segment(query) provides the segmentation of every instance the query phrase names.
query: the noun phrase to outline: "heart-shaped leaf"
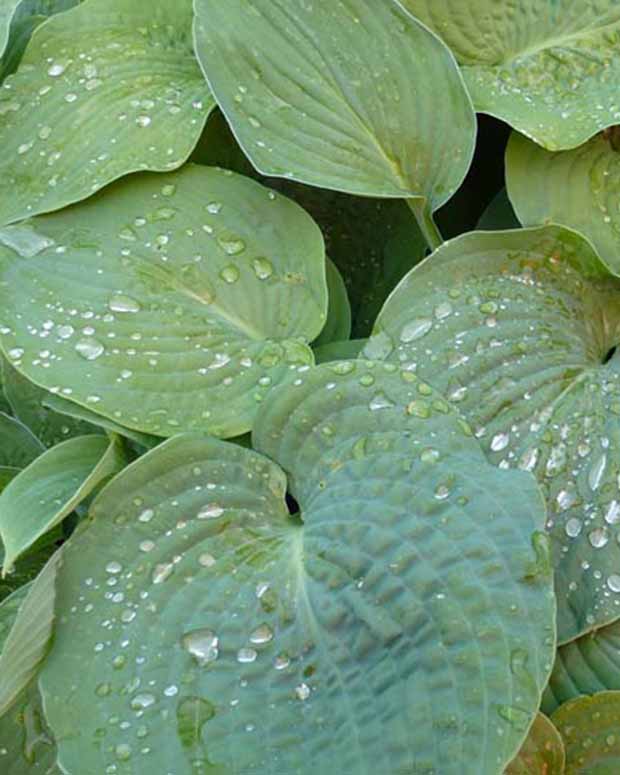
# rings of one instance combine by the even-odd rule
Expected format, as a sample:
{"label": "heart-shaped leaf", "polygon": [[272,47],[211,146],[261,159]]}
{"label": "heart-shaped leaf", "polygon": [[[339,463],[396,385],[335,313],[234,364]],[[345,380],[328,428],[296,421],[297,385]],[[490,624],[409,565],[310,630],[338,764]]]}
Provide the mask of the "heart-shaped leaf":
{"label": "heart-shaped leaf", "polygon": [[326,263],[326,278],[329,301],[326,324],[313,346],[319,347],[332,342],[347,340],[351,333],[351,309],[344,280],[338,269],[332,261],[328,259]]}
{"label": "heart-shaped leaf", "polygon": [[616,622],[585,635],[559,648],[548,686],[543,697],[543,711],[549,715],[561,704],[583,694],[592,694],[606,690],[620,690],[620,622]]}
{"label": "heart-shaped leaf", "polygon": [[620,275],[620,211],[618,207],[618,189],[620,185],[620,156],[603,136],[597,136],[578,149],[557,153],[546,151],[515,132],[509,142],[506,157],[506,166],[508,193],[520,220],[526,227],[551,222],[563,224],[582,233],[590,240],[613,274]]}
{"label": "heart-shaped leaf", "polygon": [[505,771],[505,775],[564,775],[565,755],[563,741],[558,731],[552,722],[544,715],[539,713],[529,731],[526,739],[519,753]]}
{"label": "heart-shaped leaf", "polygon": [[70,437],[100,432],[97,426],[59,414],[46,406],[45,402],[48,397],[53,395],[33,384],[10,364],[7,359],[0,355],[0,368],[4,391],[15,417],[23,423],[46,447],[50,447]]}
{"label": "heart-shaped leaf", "polygon": [[405,7],[443,38],[459,61],[476,109],[499,118],[550,150],[572,148],[580,145],[600,130],[617,123],[620,118],[620,101],[617,97],[617,84],[620,77],[620,52],[617,41],[620,30],[620,8],[615,0],[520,0],[516,3],[499,3],[495,0],[460,0],[456,3],[443,3],[436,0],[400,0]]}
{"label": "heart-shaped leaf", "polygon": [[620,617],[620,547],[617,538],[620,509],[618,478],[620,471],[620,356],[608,359],[610,351],[620,340],[620,281],[611,275],[591,247],[578,233],[552,226],[540,229],[467,234],[448,243],[407,275],[386,303],[364,353],[370,357],[388,358],[415,372],[445,393],[472,425],[492,461],[503,467],[519,467],[535,473],[546,494],[548,509],[547,527],[552,536],[558,604],[558,633],[561,643]]}
{"label": "heart-shaped leaf", "polygon": [[500,471],[487,464],[467,425],[432,388],[391,365],[348,361],[296,372],[291,383],[273,394],[260,412],[253,442],[272,458],[286,464],[301,514],[291,517],[285,502],[286,476],[276,463],[256,452],[195,433],[174,437],[130,466],[103,491],[92,506],[90,523],[64,545],[54,646],[40,679],[48,719],[59,745],[59,764],[68,771],[113,767],[124,775],[157,765],[162,772],[332,772],[353,773],[430,771],[463,775],[497,772],[515,756],[537,708],[554,649],[552,584],[545,535],[535,532],[543,517],[541,496],[529,474]]}
{"label": "heart-shaped leaf", "polygon": [[561,706],[552,716],[552,720],[563,738],[566,754],[565,775],[612,775],[620,771],[620,691],[611,691],[577,698]]}
{"label": "heart-shaped leaf", "polygon": [[192,51],[191,31],[193,18],[191,0],[152,0],[148,3],[131,0],[90,0],[73,9],[53,17],[35,31],[17,72],[6,79],[0,94],[0,223],[7,223],[79,201],[124,174],[145,169],[164,171],[178,167],[187,159],[197,140],[214,103]]}
{"label": "heart-shaped leaf", "polygon": [[0,533],[5,551],[3,569],[4,575],[11,570],[15,561],[41,537],[59,523],[68,515],[104,481],[122,469],[126,462],[121,444],[116,440],[109,441],[105,436],[92,435],[73,438],[54,447],[39,457],[12,480],[0,495]]}
{"label": "heart-shaped leaf", "polygon": [[30,587],[27,595],[22,603],[0,654],[0,717],[8,710],[19,696],[30,684],[47,652],[52,633],[55,614],[54,609],[56,597],[56,577],[61,553],[55,553],[50,559]]}
{"label": "heart-shaped leaf", "polygon": [[428,213],[447,201],[459,186],[471,162],[475,136],[475,119],[470,101],[453,58],[437,38],[392,0],[347,0],[346,4],[323,0],[308,3],[303,0],[226,0],[196,0],[196,51],[212,90],[242,147],[257,169],[268,175],[292,178],[318,186],[361,195],[412,199]]}
{"label": "heart-shaped leaf", "polygon": [[17,420],[3,413],[0,413],[0,466],[22,469],[45,451],[43,444],[35,437],[29,429]]}
{"label": "heart-shaped leaf", "polygon": [[[260,402],[295,364],[312,363],[312,352],[306,344],[319,334],[325,322],[327,302],[323,239],[312,219],[295,204],[249,179],[215,168],[188,166],[176,174],[132,176],[78,206],[13,227],[14,249],[0,247],[0,307],[2,346],[15,367],[36,383],[131,428],[162,436],[198,428],[217,435],[236,436],[249,430]],[[24,245],[46,245],[34,255]]]}

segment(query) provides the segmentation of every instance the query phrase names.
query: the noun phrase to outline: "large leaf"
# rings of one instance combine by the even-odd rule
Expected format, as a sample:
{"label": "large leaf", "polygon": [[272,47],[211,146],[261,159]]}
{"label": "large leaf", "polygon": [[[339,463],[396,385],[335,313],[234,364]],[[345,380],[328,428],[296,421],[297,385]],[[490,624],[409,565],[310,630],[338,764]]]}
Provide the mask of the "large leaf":
{"label": "large leaf", "polygon": [[[82,0],[20,0],[11,20],[8,39],[6,48],[2,55],[2,46],[0,43],[0,79],[15,71],[34,30],[49,17],[58,13],[76,6]],[[12,0],[8,2],[12,5]]]}
{"label": "large leaf", "polygon": [[31,587],[31,583],[27,583],[16,590],[4,599],[0,604],[0,653],[1,653],[7,638],[12,628],[21,606]]}
{"label": "large leaf", "polygon": [[400,0],[404,6],[440,35],[451,48],[460,64],[476,110],[498,117],[550,150],[579,146],[598,131],[617,123],[620,118],[620,102],[617,98],[617,85],[620,74],[620,8],[615,0],[522,0],[510,3],[499,3],[495,0],[452,0],[448,2],[433,0]]}
{"label": "large leaf", "polygon": [[620,274],[620,211],[618,207],[618,191],[620,184],[620,155],[603,136],[598,136],[579,148],[559,153],[548,152],[514,132],[508,146],[506,158],[507,183],[509,196],[521,222],[527,226],[553,222],[563,224],[581,232],[591,241],[606,264],[616,275]]}
{"label": "large leaf", "polygon": [[426,252],[426,242],[409,207],[404,201],[351,196],[340,192],[314,188],[289,180],[262,176],[251,167],[218,109],[212,113],[193,157],[197,163],[223,167],[255,178],[297,202],[312,216],[322,230],[326,245],[326,251],[342,275],[351,307],[353,335],[360,337],[368,335],[385,299],[408,270],[423,258]]}
{"label": "large leaf", "polygon": [[0,717],[7,711],[23,691],[28,687],[38,670],[41,662],[46,655],[52,634],[55,613],[54,608],[56,597],[56,578],[61,553],[56,553],[50,559],[30,587],[27,595],[20,607],[10,632],[4,643],[3,649],[0,655]]}
{"label": "large leaf", "polygon": [[563,705],[552,715],[552,720],[563,737],[566,753],[566,775],[613,775],[620,771],[620,692],[612,691],[578,698]]}
{"label": "large leaf", "polygon": [[153,0],[147,3],[130,0],[88,0],[80,6],[51,18],[35,31],[17,72],[8,77],[0,94],[0,223],[12,222],[33,214],[57,209],[84,198],[116,178],[138,170],[167,171],[183,164],[197,141],[213,101],[193,54],[191,38],[192,13],[191,0]]}
{"label": "large leaf", "polygon": [[436,209],[451,197],[465,176],[472,157],[475,137],[475,120],[470,101],[453,58],[437,38],[391,0],[348,0],[336,4],[330,0],[255,0],[251,4],[241,0],[196,0],[195,49],[215,96],[243,148],[256,167],[265,174],[291,178],[315,185],[355,194],[412,199],[428,212]]}
{"label": "large leaf", "polygon": [[351,333],[351,309],[344,280],[338,269],[332,261],[328,259],[326,265],[326,279],[328,291],[329,301],[326,323],[320,335],[313,344],[314,348],[333,342],[347,340]]}
{"label": "large leaf", "polygon": [[606,690],[620,690],[620,621],[587,634],[559,648],[549,683],[543,698],[543,708],[546,713],[551,713],[561,704],[583,694],[592,694]]}
{"label": "large leaf", "polygon": [[74,419],[58,413],[46,406],[47,396],[56,397],[35,385],[10,364],[8,360],[0,355],[0,369],[2,376],[4,391],[15,417],[23,423],[46,447],[50,447],[70,437],[100,432],[98,428],[90,423]]}
{"label": "large leaf", "polygon": [[564,747],[562,739],[554,724],[545,716],[539,713],[529,731],[526,739],[518,755],[505,771],[505,775],[564,775],[565,757]]}
{"label": "large leaf", "polygon": [[3,775],[31,775],[35,772],[39,775],[62,775],[56,764],[56,749],[45,723],[44,714],[37,686],[33,684],[22,693],[8,712],[0,720],[0,765]]}
{"label": "large leaf", "polygon": [[[165,177],[145,174],[118,183],[85,203],[13,228],[33,231],[50,246],[27,259],[16,250],[0,248],[0,315],[4,321],[2,345],[15,367],[36,383],[131,428],[162,436],[199,428],[217,435],[234,436],[249,430],[260,402],[295,364],[312,363],[312,353],[305,343],[317,337],[325,322],[327,302],[323,239],[313,220],[294,203],[246,178],[213,168],[190,166]],[[42,345],[39,332],[49,333]]]}
{"label": "large leaf", "polygon": [[17,420],[3,413],[0,413],[0,466],[14,468],[23,468],[44,452],[44,446],[32,433],[29,429]]}
{"label": "large leaf", "polygon": [[616,538],[620,516],[617,482],[620,471],[620,355],[606,362],[610,349],[620,341],[620,281],[612,276],[583,237],[558,226],[539,229],[469,234],[448,243],[407,275],[385,305],[364,353],[397,361],[444,391],[474,427],[491,460],[502,467],[520,467],[535,473],[547,496],[548,525],[553,541],[558,603],[558,632],[561,643],[620,617],[620,546]]}
{"label": "large leaf", "polygon": [[104,481],[123,468],[126,461],[121,446],[117,440],[110,441],[103,436],[92,435],[73,438],[60,444],[44,453],[12,480],[0,495],[0,533],[5,551],[3,570],[5,575],[11,570],[16,560],[42,536],[58,524]]}
{"label": "large leaf", "polygon": [[[514,756],[536,711],[554,650],[554,604],[544,535],[534,532],[543,519],[542,502],[531,476],[490,467],[467,426],[439,395],[412,375],[387,365],[347,361],[299,372],[264,404],[253,442],[273,459],[286,464],[301,514],[291,517],[285,502],[286,476],[276,463],[256,452],[195,433],[174,437],[130,466],[99,495],[91,510],[91,521],[63,547],[55,642],[40,679],[47,714],[58,745],[62,770],[88,772],[115,766],[118,775],[160,772],[356,773],[434,771],[447,775],[493,775]],[[140,754],[146,736],[150,754]]]}
{"label": "large leaf", "polygon": [[21,0],[4,0],[0,5],[0,56],[2,56],[8,43],[11,23],[15,11]]}

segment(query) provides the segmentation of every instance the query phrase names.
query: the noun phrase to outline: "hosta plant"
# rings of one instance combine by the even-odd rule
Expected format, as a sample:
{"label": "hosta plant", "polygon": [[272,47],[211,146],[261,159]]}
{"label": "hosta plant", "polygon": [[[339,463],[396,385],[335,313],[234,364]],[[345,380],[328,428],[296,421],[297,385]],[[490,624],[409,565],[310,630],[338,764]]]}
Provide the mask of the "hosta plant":
{"label": "hosta plant", "polygon": [[319,775],[559,775],[620,772],[620,181],[620,8],[610,0],[0,0],[0,772],[10,775]]}

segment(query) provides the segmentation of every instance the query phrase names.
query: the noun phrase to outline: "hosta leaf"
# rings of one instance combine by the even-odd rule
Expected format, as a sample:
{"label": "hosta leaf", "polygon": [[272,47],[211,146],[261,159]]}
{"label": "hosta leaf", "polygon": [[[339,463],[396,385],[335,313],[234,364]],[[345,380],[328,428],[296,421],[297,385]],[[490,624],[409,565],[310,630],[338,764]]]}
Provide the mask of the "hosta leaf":
{"label": "hosta leaf", "polygon": [[404,201],[351,196],[340,192],[314,188],[290,180],[263,177],[252,168],[225,122],[220,111],[214,111],[209,118],[199,146],[193,156],[198,163],[219,166],[254,177],[300,204],[314,219],[322,230],[326,245],[326,251],[342,275],[350,302],[354,336],[368,336],[384,301],[399,281],[426,254],[426,242],[409,207]]}
{"label": "hosta leaf", "polygon": [[35,685],[33,684],[22,693],[10,709],[0,720],[0,765],[3,775],[31,775],[35,773],[42,775],[62,775],[56,764],[56,749],[45,723],[44,714],[39,693]]}
{"label": "hosta leaf", "polygon": [[261,400],[295,363],[312,363],[312,353],[305,343],[314,339],[324,326],[327,302],[323,240],[317,226],[297,205],[248,179],[213,168],[190,166],[166,176],[138,175],[118,183],[85,203],[14,228],[33,233],[48,246],[29,259],[8,248],[0,249],[0,314],[4,323],[2,345],[14,366],[36,383],[133,429],[162,436],[201,427],[216,435],[233,436],[248,431]]}
{"label": "hosta leaf", "polygon": [[618,122],[620,118],[620,102],[617,98],[617,83],[620,76],[620,8],[615,0],[521,0],[516,3],[499,3],[495,0],[453,0],[439,3],[434,0],[401,0],[403,5],[444,39],[459,61],[476,109],[501,119],[550,150],[576,147],[601,130]]}
{"label": "hosta leaf", "polygon": [[[302,517],[290,515],[285,502],[286,476],[276,463],[256,452],[198,434],[176,436],[131,465],[101,493],[91,508],[91,521],[64,545],[54,646],[40,676],[47,716],[59,746],[61,769],[82,772],[114,766],[118,775],[173,771],[178,775],[196,772],[349,773],[436,771],[446,775],[493,775],[514,756],[536,711],[554,648],[551,579],[543,535],[534,532],[541,520],[542,502],[532,479],[521,472],[504,472],[489,466],[467,426],[439,395],[412,375],[387,365],[348,361],[299,372],[264,404],[253,439],[261,450],[286,465]],[[145,736],[151,752],[141,754]],[[128,724],[109,724],[113,716]]]}
{"label": "hosta leaf", "polygon": [[8,43],[11,23],[15,11],[21,0],[3,0],[2,4],[0,4],[0,56],[2,56]]}
{"label": "hosta leaf", "polygon": [[549,222],[561,223],[582,233],[590,240],[607,266],[616,275],[620,275],[620,212],[618,208],[618,195],[620,191],[620,156],[602,136],[598,136],[579,148],[559,153],[548,152],[514,132],[508,145],[506,163],[508,193],[520,220],[526,226],[537,225]]}
{"label": "hosta leaf", "polygon": [[8,466],[0,466],[0,492],[4,489],[9,482],[19,473],[21,469],[19,468]]}
{"label": "hosta leaf", "polygon": [[435,210],[455,192],[466,173],[472,157],[475,134],[475,117],[455,62],[442,44],[394,1],[352,0],[336,3],[326,0],[255,0],[250,5],[243,0],[196,0],[195,49],[215,96],[243,148],[256,167],[265,174],[291,178],[315,185],[356,194],[415,199],[428,210]]}
{"label": "hosta leaf", "polygon": [[51,447],[69,437],[99,432],[98,428],[90,423],[72,419],[57,413],[46,406],[45,402],[48,397],[53,395],[33,384],[8,362],[6,358],[0,356],[0,368],[2,375],[4,390],[14,415],[47,447]]}
{"label": "hosta leaf", "polygon": [[313,346],[319,346],[336,341],[347,340],[351,333],[351,309],[344,280],[338,269],[332,261],[328,259],[326,263],[326,278],[329,300],[327,319],[324,327]]}
{"label": "hosta leaf", "polygon": [[60,556],[57,551],[50,559],[30,587],[28,594],[20,607],[10,632],[4,643],[4,647],[0,656],[0,717],[8,710],[24,689],[26,689],[36,674],[42,660],[46,655],[51,637],[55,615],[54,608],[56,597],[56,578]]}
{"label": "hosta leaf", "polygon": [[104,481],[123,468],[126,461],[120,443],[115,440],[110,441],[103,436],[93,436],[75,437],[54,447],[39,457],[10,482],[0,495],[0,532],[5,550],[3,569],[5,574],[10,570],[17,559],[34,544],[36,540],[58,524]]}
{"label": "hosta leaf", "polygon": [[153,0],[147,3],[130,0],[88,0],[78,7],[52,18],[34,32],[17,72],[7,78],[0,92],[0,145],[3,149],[0,165],[0,223],[12,222],[34,214],[54,210],[80,200],[124,174],[145,169],[164,171],[177,167],[185,161],[197,141],[209,111],[214,104],[192,51],[191,33],[192,17],[191,0]]}
{"label": "hosta leaf", "polygon": [[539,713],[529,731],[526,739],[518,755],[505,771],[505,775],[564,775],[565,756],[562,738],[552,722],[544,714]]}
{"label": "hosta leaf", "polygon": [[331,361],[342,360],[356,359],[365,345],[367,341],[366,339],[354,339],[356,340],[337,341],[322,345],[318,347],[314,350],[315,360],[317,364]]}
{"label": "hosta leaf", "polygon": [[452,240],[408,274],[386,303],[364,353],[397,361],[445,392],[473,426],[492,461],[503,467],[520,467],[534,472],[547,495],[548,529],[552,537],[558,602],[558,633],[561,643],[620,617],[620,546],[617,538],[620,520],[620,357],[606,358],[620,339],[620,282],[609,273],[589,244],[581,236],[561,227],[491,233],[477,232]]}
{"label": "hosta leaf", "polygon": [[557,653],[551,677],[543,698],[543,708],[546,713],[551,713],[561,704],[582,694],[592,694],[605,690],[620,690],[620,622],[616,622],[585,635],[560,647]]}
{"label": "hosta leaf", "polygon": [[0,603],[0,653],[1,653],[9,633],[12,628],[20,608],[31,587],[31,583],[28,583],[13,592]]}
{"label": "hosta leaf", "polygon": [[23,468],[43,453],[45,448],[29,429],[17,420],[0,412],[0,466],[15,468]]}
{"label": "hosta leaf", "polygon": [[563,738],[566,754],[566,775],[613,775],[620,770],[620,692],[612,691],[577,698],[561,706],[552,716],[552,720]]}
{"label": "hosta leaf", "polygon": [[123,426],[86,408],[54,394],[48,393],[42,404],[48,407],[56,413],[90,425],[99,427],[107,432],[112,433],[131,440],[146,448],[154,447],[162,440],[158,437],[141,433]]}
{"label": "hosta leaf", "polygon": [[49,17],[78,5],[81,0],[20,0],[11,21],[8,42],[3,55],[0,47],[0,80],[16,69],[33,32],[39,26]]}

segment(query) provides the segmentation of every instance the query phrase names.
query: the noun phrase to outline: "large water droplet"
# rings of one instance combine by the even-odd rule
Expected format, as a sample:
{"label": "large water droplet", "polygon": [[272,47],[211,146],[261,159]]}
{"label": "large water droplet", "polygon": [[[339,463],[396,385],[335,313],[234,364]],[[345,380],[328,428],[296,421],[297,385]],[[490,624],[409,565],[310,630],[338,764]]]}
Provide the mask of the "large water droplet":
{"label": "large water droplet", "polygon": [[252,260],[252,267],[257,278],[261,280],[267,280],[273,273],[274,269],[272,263],[267,258],[261,257],[257,257]]}
{"label": "large water droplet", "polygon": [[33,227],[26,224],[4,226],[0,231],[0,243],[10,248],[23,257],[28,258],[34,257],[55,244],[54,240],[44,235],[38,233]]}
{"label": "large water droplet", "polygon": [[182,645],[194,658],[201,666],[203,666],[217,659],[219,652],[219,637],[212,631],[205,628],[201,628],[185,634],[182,638]]}
{"label": "large water droplet", "polygon": [[490,447],[492,451],[497,452],[504,450],[508,446],[510,439],[509,433],[502,433],[504,432],[496,434],[491,441]]}
{"label": "large water droplet", "polygon": [[95,360],[103,354],[105,350],[103,344],[93,337],[83,337],[76,343],[75,348],[79,355],[88,360]]}
{"label": "large water droplet", "polygon": [[272,630],[267,624],[263,624],[257,628],[251,633],[250,638],[250,642],[254,644],[260,645],[265,644],[269,642],[273,639],[274,635]]}
{"label": "large water droplet", "polygon": [[202,507],[202,509],[198,512],[197,517],[199,519],[214,519],[220,517],[224,513],[224,509],[220,505],[216,503],[209,503]]}
{"label": "large water droplet", "polygon": [[220,273],[220,277],[228,284],[233,284],[239,280],[240,274],[239,269],[234,265],[230,264],[222,269]]}
{"label": "large water droplet", "polygon": [[143,710],[156,703],[156,699],[154,695],[150,693],[139,693],[132,698],[130,705],[133,710],[138,711]]}
{"label": "large water droplet", "polygon": [[383,391],[381,391],[374,395],[369,404],[369,410],[374,411],[392,408],[396,405],[387,397]]}
{"label": "large water droplet", "polygon": [[237,661],[240,663],[252,663],[256,660],[257,656],[256,650],[249,648],[244,648],[238,649],[237,656]]}
{"label": "large water droplet", "polygon": [[242,253],[245,249],[245,242],[240,238],[233,235],[220,235],[217,239],[217,243],[226,254],[233,256]]}
{"label": "large water droplet", "polygon": [[159,584],[165,582],[172,574],[174,570],[174,565],[171,563],[161,563],[163,564],[158,564],[154,567],[152,575],[152,584]]}
{"label": "large water droplet", "polygon": [[593,548],[602,548],[608,543],[609,539],[609,535],[607,529],[603,527],[604,528],[596,528],[591,531],[588,535],[589,541]]}
{"label": "large water droplet", "polygon": [[418,318],[411,321],[404,326],[401,332],[400,338],[403,343],[408,343],[423,337],[431,330],[433,323],[431,319],[425,318]]}

